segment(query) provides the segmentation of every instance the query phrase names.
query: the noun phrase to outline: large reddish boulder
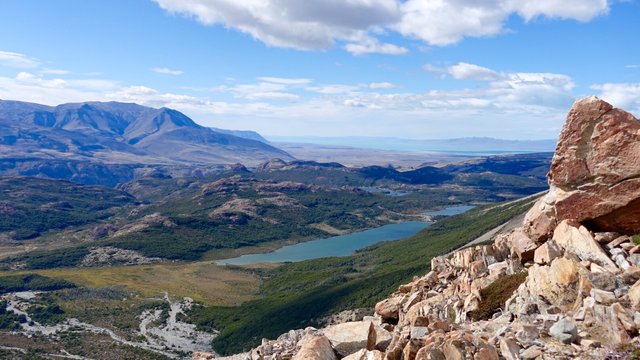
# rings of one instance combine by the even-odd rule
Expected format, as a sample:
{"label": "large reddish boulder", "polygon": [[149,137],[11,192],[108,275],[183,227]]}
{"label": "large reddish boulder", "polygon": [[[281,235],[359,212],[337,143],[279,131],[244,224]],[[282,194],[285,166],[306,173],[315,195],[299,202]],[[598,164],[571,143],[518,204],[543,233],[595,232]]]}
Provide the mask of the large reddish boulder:
{"label": "large reddish boulder", "polygon": [[633,234],[640,233],[640,122],[630,113],[614,108],[610,104],[595,97],[590,97],[576,101],[569,113],[566,122],[561,132],[549,174],[550,192],[528,215],[524,230],[535,240],[542,241],[548,239],[555,224],[568,219],[575,220],[594,230]]}

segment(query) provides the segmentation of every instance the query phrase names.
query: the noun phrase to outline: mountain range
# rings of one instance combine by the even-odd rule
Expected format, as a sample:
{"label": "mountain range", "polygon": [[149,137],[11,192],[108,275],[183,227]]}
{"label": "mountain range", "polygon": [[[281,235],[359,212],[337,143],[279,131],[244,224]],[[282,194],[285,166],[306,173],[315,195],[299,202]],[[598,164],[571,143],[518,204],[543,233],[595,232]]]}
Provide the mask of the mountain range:
{"label": "mountain range", "polygon": [[24,102],[0,100],[0,148],[3,158],[23,159],[28,158],[63,160],[88,160],[114,164],[224,164],[241,163],[249,165],[260,163],[272,158],[293,159],[289,154],[262,141],[251,139],[245,132],[242,137],[228,131],[219,131],[199,125],[183,113],[167,108],[152,108],[130,103],[108,102],[92,102],[63,104],[54,107]]}

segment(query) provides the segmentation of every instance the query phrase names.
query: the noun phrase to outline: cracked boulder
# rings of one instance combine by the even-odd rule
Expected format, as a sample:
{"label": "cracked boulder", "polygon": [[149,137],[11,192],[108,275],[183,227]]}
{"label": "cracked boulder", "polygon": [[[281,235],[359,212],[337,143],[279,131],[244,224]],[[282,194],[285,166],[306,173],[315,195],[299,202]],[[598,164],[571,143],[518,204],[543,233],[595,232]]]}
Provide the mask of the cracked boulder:
{"label": "cracked boulder", "polygon": [[595,97],[589,97],[576,102],[569,113],[560,136],[549,174],[551,189],[546,198],[553,200],[557,221],[572,219],[588,225],[592,229],[602,231],[615,231],[632,235],[640,232],[640,165],[640,122],[634,116]]}

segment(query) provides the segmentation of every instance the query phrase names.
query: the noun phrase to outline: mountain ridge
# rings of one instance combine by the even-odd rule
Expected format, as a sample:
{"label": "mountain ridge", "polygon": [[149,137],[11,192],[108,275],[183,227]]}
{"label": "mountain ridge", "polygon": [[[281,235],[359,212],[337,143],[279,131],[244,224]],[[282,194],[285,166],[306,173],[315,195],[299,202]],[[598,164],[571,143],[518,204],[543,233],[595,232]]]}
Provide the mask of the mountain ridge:
{"label": "mountain ridge", "polygon": [[263,142],[216,131],[200,125],[181,112],[167,108],[152,108],[133,103],[109,102],[92,102],[70,103],[51,106],[0,99],[0,128],[3,133],[0,142],[4,158],[37,157],[45,158],[95,160],[113,163],[155,163],[168,164],[172,163],[225,164],[242,163],[251,165],[277,157],[290,160],[294,159],[287,153]]}

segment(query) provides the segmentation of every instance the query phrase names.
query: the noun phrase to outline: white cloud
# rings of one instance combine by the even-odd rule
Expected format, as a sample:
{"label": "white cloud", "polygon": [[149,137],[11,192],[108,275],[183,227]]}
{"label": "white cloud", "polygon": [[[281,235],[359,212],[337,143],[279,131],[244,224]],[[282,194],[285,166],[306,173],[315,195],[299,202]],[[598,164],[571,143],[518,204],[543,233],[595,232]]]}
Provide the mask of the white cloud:
{"label": "white cloud", "polygon": [[246,99],[253,100],[287,100],[291,101],[299,99],[298,95],[292,93],[280,92],[255,92],[245,96]]}
{"label": "white cloud", "polygon": [[470,0],[409,0],[401,4],[402,20],[394,26],[403,35],[417,38],[431,45],[443,46],[457,43],[465,37],[483,37],[497,35],[504,31],[504,25],[507,19],[513,14],[518,14],[527,21],[537,17],[569,19],[581,21],[588,21],[596,17],[608,13],[610,0],[539,0],[533,1],[511,0],[488,0],[484,1]]}
{"label": "white cloud", "polygon": [[497,80],[501,77],[498,73],[491,69],[473,64],[461,62],[456,65],[449,67],[448,71],[454,79],[461,80],[488,81],[492,81]]}
{"label": "white cloud", "polygon": [[640,68],[640,64],[629,64],[631,65],[626,65],[625,68],[636,69]]}
{"label": "white cloud", "polygon": [[606,83],[604,84],[594,85],[590,87],[595,90],[599,90],[600,92],[597,96],[606,101],[609,102],[615,106],[622,108],[633,113],[637,116],[640,116],[640,83]]}
{"label": "white cloud", "polygon": [[462,62],[446,68],[438,67],[428,64],[422,67],[427,71],[445,76],[449,75],[456,80],[470,80],[488,83],[488,87],[478,89],[482,91],[486,91],[496,96],[495,101],[499,103],[508,102],[512,103],[538,105],[554,107],[562,107],[570,103],[574,97],[572,91],[575,85],[571,77],[563,74],[545,73],[499,72],[489,68],[469,63]]}
{"label": "white cloud", "polygon": [[151,70],[154,72],[161,74],[176,76],[181,75],[185,72],[181,70],[170,69],[166,67],[156,67]]}
{"label": "white cloud", "polygon": [[45,68],[39,71],[42,74],[62,75],[67,75],[71,73],[67,70],[59,69],[53,69]]}
{"label": "white cloud", "polygon": [[376,90],[377,89],[389,89],[396,88],[399,86],[398,85],[388,82],[373,82],[368,84],[368,88]]}
{"label": "white cloud", "polygon": [[372,27],[393,23],[399,19],[398,5],[396,0],[312,0],[308,1],[290,0],[153,0],[162,8],[170,12],[186,14],[207,25],[219,24],[246,33],[270,46],[304,49],[326,49],[332,46],[336,40],[349,40],[359,38]]}
{"label": "white cloud", "polygon": [[39,66],[40,62],[36,59],[28,57],[26,55],[19,53],[4,51],[0,51],[0,65],[4,65],[9,67],[22,68],[34,68]]}
{"label": "white cloud", "polygon": [[303,85],[308,84],[312,82],[312,79],[304,78],[292,78],[270,77],[259,77],[258,79],[266,82],[279,84],[290,85]]}
{"label": "white cloud", "polygon": [[359,86],[352,85],[338,84],[330,84],[328,85],[310,86],[305,88],[305,90],[318,93],[327,95],[334,94],[340,94],[352,92],[359,90]]}
{"label": "white cloud", "polygon": [[297,100],[299,96],[289,91],[291,87],[297,87],[306,84],[312,80],[308,79],[297,79],[287,78],[265,77],[260,77],[261,82],[248,84],[240,84],[232,86],[222,85],[209,89],[215,92],[228,93],[232,94],[236,98],[250,100],[285,100],[292,101]]}
{"label": "white cloud", "polygon": [[388,43],[380,43],[377,39],[367,36],[357,42],[353,43],[346,44],[345,49],[350,53],[357,56],[360,55],[375,53],[391,55],[400,55],[405,54],[409,51],[407,48]]}
{"label": "white cloud", "polygon": [[611,1],[605,0],[544,0],[532,1],[510,0],[505,2],[511,10],[516,12],[520,15],[527,21],[540,16],[551,18],[573,19],[584,22],[589,21],[598,16],[608,13]]}
{"label": "white cloud", "polygon": [[[0,98],[35,102],[52,105],[68,102],[97,101],[122,101],[157,107],[170,107],[184,112],[202,124],[218,126],[251,128],[268,134],[303,135],[312,131],[317,135],[336,135],[352,133],[417,137],[460,136],[498,136],[510,138],[553,137],[561,125],[565,114],[574,98],[572,92],[575,86],[571,78],[563,74],[543,73],[503,72],[469,63],[459,63],[448,67],[424,66],[429,70],[454,78],[478,81],[474,88],[435,90],[424,92],[400,92],[397,85],[390,82],[377,82],[353,84],[316,84],[309,78],[260,77],[254,83],[224,83],[206,88],[182,88],[179,93],[163,92],[142,84],[131,86],[107,79],[89,78],[69,72],[63,80],[55,74],[43,74],[38,68],[20,71],[10,77],[0,77]],[[602,97],[624,106],[640,109],[640,84],[604,84],[593,88],[602,91]]]}
{"label": "white cloud", "polygon": [[395,31],[406,37],[416,38],[430,45],[444,46],[456,43],[467,37],[478,37],[493,36],[504,32],[505,23],[510,16],[517,14],[527,22],[538,17],[576,20],[584,22],[608,13],[612,0],[539,0],[533,1],[511,0],[307,0],[154,0],[163,10],[187,15],[206,25],[221,25],[248,34],[270,46],[293,48],[305,50],[328,49],[338,42],[345,43],[344,48],[355,55],[378,53],[396,55],[406,53],[408,49],[397,45],[381,42],[375,35],[389,31]]}

